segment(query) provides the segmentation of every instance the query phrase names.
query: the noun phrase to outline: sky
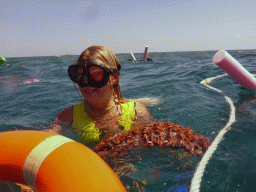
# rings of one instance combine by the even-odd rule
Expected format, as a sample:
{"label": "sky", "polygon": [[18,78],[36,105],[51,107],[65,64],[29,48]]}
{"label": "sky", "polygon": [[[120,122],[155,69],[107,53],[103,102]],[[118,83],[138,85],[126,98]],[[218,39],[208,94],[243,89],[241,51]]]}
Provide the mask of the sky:
{"label": "sky", "polygon": [[68,54],[75,55],[79,55],[83,50],[92,45],[100,45],[108,47],[115,53],[143,53],[145,46],[148,46],[148,52],[167,52],[186,51],[223,50],[256,49],[256,0],[1,0],[0,13],[0,56],[7,57],[42,56],[63,55]]}

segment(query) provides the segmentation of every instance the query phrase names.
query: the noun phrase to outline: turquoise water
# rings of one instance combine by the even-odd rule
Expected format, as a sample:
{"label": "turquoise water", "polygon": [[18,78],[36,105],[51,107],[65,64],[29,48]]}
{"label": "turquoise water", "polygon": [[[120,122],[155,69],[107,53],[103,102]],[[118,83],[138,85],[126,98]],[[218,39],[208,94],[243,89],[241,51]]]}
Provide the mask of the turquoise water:
{"label": "turquoise water", "polygon": [[[159,98],[161,102],[148,108],[155,121],[167,121],[191,128],[197,132],[207,136],[214,140],[219,131],[225,126],[229,118],[230,109],[222,95],[199,84],[204,79],[225,73],[213,63],[212,59],[216,51],[201,52],[157,53],[149,53],[154,62],[143,62],[133,63],[129,60],[131,54],[117,54],[122,66],[120,80],[122,95],[127,98],[139,98],[146,97]],[[68,76],[67,71],[68,66],[74,63],[78,57],[77,55],[67,55],[63,56],[40,57],[6,58],[6,62],[0,66],[0,104],[1,108],[0,131],[19,130],[43,130],[61,110],[80,101],[81,100]],[[232,129],[226,134],[207,166],[202,180],[201,191],[254,191],[256,187],[256,152],[254,148],[256,141],[255,121],[256,109],[255,92],[243,89],[228,76],[213,81],[210,85],[221,90],[234,101],[236,109],[236,122],[232,125]],[[187,191],[191,182],[196,166],[200,158],[189,155],[181,157],[182,151],[172,151],[168,149],[154,148],[150,149],[141,148],[130,151],[128,161],[132,163],[136,171],[119,176],[121,180],[130,191],[136,191],[143,188],[147,191]],[[227,51],[252,73],[256,73],[256,50],[251,50]],[[143,54],[134,54],[137,59],[143,58]],[[75,138],[70,132],[66,132],[65,136]]]}

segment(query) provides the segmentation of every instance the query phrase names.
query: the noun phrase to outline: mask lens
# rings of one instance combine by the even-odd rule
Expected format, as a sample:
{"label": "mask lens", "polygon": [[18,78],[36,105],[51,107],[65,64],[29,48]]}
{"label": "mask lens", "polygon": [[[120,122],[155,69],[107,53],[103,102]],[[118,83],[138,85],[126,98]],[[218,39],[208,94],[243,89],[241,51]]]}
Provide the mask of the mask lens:
{"label": "mask lens", "polygon": [[84,68],[79,66],[73,65],[69,67],[68,72],[69,75],[71,80],[75,82],[76,83],[77,83],[81,80],[84,70]]}
{"label": "mask lens", "polygon": [[104,73],[103,69],[99,66],[91,66],[88,70],[88,71],[90,74],[90,75],[93,79],[94,80],[97,82],[98,82],[102,81],[104,77]]}

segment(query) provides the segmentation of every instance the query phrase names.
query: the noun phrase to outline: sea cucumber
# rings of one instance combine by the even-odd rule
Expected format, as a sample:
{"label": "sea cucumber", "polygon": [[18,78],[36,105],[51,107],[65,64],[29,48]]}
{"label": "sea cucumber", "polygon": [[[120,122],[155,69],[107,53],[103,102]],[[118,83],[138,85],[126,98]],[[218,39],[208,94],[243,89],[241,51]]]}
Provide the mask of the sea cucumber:
{"label": "sea cucumber", "polygon": [[156,122],[158,123],[147,124],[139,126],[135,128],[122,133],[116,135],[100,142],[97,146],[94,147],[94,151],[103,158],[114,157],[125,152],[134,148],[143,147],[152,147],[156,146],[165,147],[169,147],[173,149],[184,148],[188,151],[193,155],[198,156],[203,156],[203,155],[211,144],[212,142],[209,138],[205,136],[198,133],[194,133],[192,129],[183,127],[183,126],[169,122]]}

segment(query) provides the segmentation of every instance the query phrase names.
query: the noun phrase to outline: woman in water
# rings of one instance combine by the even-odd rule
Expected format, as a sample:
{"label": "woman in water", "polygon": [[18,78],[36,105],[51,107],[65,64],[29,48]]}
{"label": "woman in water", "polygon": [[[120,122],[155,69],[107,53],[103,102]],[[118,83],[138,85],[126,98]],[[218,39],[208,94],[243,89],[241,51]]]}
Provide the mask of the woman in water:
{"label": "woman in water", "polygon": [[[107,48],[102,46],[91,46],[82,52],[75,64],[70,66],[68,70],[69,76],[73,82],[78,84],[82,99],[82,101],[61,111],[54,119],[50,126],[46,129],[44,131],[59,133],[63,133],[66,129],[71,128],[73,132],[78,134],[80,141],[91,146],[95,145],[100,142],[100,140],[106,139],[116,134],[130,129],[137,125],[143,124],[150,121],[151,117],[146,107],[141,102],[124,98],[121,95],[120,91],[119,78],[121,66],[117,58],[113,52]],[[26,186],[18,184],[21,188],[21,192],[32,192],[32,189]]]}
{"label": "woman in water", "polygon": [[101,140],[113,136],[118,133],[128,130],[139,124],[143,124],[150,120],[150,116],[148,110],[142,103],[121,97],[119,79],[121,65],[114,53],[109,49],[102,46],[91,46],[82,52],[75,64],[70,66],[68,70],[69,76],[73,82],[78,84],[80,92],[82,95],[83,100],[80,102],[63,110],[57,115],[52,123],[46,131],[61,133],[71,126],[72,131],[78,134],[82,142],[95,145]]}

